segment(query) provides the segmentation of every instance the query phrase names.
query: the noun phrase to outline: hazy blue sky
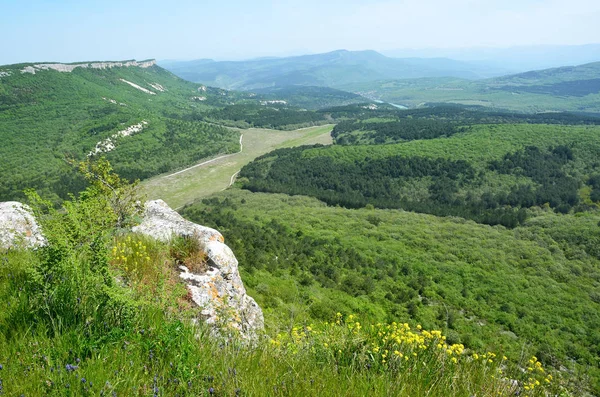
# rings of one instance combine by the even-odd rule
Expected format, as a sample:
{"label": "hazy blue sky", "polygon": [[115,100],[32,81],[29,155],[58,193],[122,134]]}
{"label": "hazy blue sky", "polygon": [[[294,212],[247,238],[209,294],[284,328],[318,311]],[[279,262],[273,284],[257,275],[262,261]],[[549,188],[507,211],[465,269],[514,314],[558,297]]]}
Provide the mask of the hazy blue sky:
{"label": "hazy blue sky", "polygon": [[580,44],[600,42],[600,0],[415,0],[397,1],[363,0],[242,1],[114,0],[0,0],[0,64],[34,61],[114,60],[135,58],[182,59],[212,58],[219,59],[236,59],[259,56],[323,52],[336,49],[348,49],[443,48],[482,46],[499,47],[536,44]]}

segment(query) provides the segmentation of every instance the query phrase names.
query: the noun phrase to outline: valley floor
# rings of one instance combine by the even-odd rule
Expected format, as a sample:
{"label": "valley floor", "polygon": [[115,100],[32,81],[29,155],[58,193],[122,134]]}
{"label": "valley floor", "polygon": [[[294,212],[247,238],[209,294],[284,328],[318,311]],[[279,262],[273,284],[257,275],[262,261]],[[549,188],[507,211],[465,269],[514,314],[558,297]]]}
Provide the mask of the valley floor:
{"label": "valley floor", "polygon": [[142,186],[144,194],[150,199],[162,199],[174,208],[178,208],[195,200],[207,196],[225,189],[231,184],[234,175],[244,166],[259,156],[278,148],[315,144],[332,144],[330,133],[333,127],[332,125],[326,125],[301,129],[293,131],[286,131],[263,129],[255,129],[239,130],[243,137],[243,151],[230,155],[220,156],[212,160],[204,160],[196,166],[170,174],[157,176],[143,182]]}

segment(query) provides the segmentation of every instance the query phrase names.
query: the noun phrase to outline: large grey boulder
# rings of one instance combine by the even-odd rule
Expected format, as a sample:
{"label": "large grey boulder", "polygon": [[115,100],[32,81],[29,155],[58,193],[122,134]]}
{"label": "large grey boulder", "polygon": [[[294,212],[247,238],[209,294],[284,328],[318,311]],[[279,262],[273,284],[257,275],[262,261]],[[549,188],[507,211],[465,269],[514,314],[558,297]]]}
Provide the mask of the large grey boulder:
{"label": "large grey boulder", "polygon": [[41,232],[40,228],[32,215],[29,207],[19,202],[0,202],[0,249],[20,248],[37,248],[47,243]]}
{"label": "large grey boulder", "polygon": [[163,200],[154,200],[146,203],[143,219],[140,225],[133,228],[134,232],[150,236],[162,241],[168,241],[175,236],[180,236],[197,239],[205,251],[209,260],[207,271],[201,274],[192,273],[184,266],[180,267],[180,276],[186,283],[194,302],[201,307],[205,322],[214,326],[217,331],[222,334],[229,329],[248,339],[254,339],[264,327],[263,312],[254,299],[247,295],[238,271],[238,262],[230,248],[225,244],[223,237],[217,230],[199,225],[186,220],[173,210]]}

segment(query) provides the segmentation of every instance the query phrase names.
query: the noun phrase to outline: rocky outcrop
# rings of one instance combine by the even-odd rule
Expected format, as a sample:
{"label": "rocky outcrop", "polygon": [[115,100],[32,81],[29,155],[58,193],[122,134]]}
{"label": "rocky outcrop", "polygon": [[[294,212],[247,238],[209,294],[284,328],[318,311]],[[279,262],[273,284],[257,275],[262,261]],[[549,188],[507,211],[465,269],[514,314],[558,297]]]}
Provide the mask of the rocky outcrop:
{"label": "rocky outcrop", "polygon": [[0,249],[8,249],[18,247],[34,248],[44,245],[46,241],[41,232],[40,228],[32,215],[29,207],[18,202],[2,202],[0,205]]}
{"label": "rocky outcrop", "polygon": [[[249,340],[255,339],[264,327],[263,312],[254,299],[247,295],[238,270],[238,262],[230,248],[224,242],[223,236],[216,230],[196,224],[186,220],[173,210],[163,200],[147,201],[142,223],[133,228],[134,232],[143,234],[162,241],[168,241],[175,236],[179,236],[196,239],[208,257],[207,270],[200,274],[194,273],[184,266],[180,266],[180,277],[186,284],[193,301],[202,308],[203,320],[214,327],[215,334],[226,335],[237,334]],[[0,206],[0,250],[20,247],[33,248],[45,245],[46,241],[28,207],[18,202],[2,202]]]}
{"label": "rocky outcrop", "polygon": [[34,74],[38,71],[45,70],[55,70],[61,72],[71,72],[77,68],[105,69],[109,69],[115,67],[133,67],[148,68],[156,64],[155,60],[138,61],[130,60],[131,61],[113,62],[97,62],[73,64],[54,63],[38,64],[27,66],[21,70],[21,73],[29,73]]}
{"label": "rocky outcrop", "polygon": [[230,248],[224,242],[223,236],[217,231],[211,228],[201,226],[186,220],[173,210],[162,200],[146,202],[142,224],[133,228],[134,232],[147,235],[162,241],[167,241],[176,236],[180,236],[197,239],[204,248],[208,258],[208,270],[201,274],[195,274],[191,272],[185,266],[180,267],[180,276],[186,283],[194,302],[203,308],[202,313],[207,323],[215,326],[215,329],[222,333],[228,329],[240,333],[244,338],[253,339],[264,326],[262,311],[254,299],[247,295],[238,271],[238,262]]}

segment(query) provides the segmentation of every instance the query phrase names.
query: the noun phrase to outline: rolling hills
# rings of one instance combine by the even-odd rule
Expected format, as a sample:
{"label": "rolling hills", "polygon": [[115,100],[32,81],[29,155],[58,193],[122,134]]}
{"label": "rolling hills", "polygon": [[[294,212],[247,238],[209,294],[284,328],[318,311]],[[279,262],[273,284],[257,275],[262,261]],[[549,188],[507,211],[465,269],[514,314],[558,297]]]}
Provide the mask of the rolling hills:
{"label": "rolling hills", "polygon": [[417,49],[413,50],[405,49],[391,50],[383,52],[387,56],[399,58],[416,57],[430,58],[435,57],[443,57],[470,62],[478,62],[490,68],[501,68],[507,71],[501,74],[508,74],[559,67],[565,65],[575,65],[591,63],[600,60],[600,44],[586,44],[582,45],[525,45],[501,48],[489,48],[481,47],[453,49],[449,48],[443,49]]}
{"label": "rolling hills", "polygon": [[588,64],[526,72],[518,74],[474,81],[449,77],[396,80],[388,80],[372,83],[354,83],[337,87],[371,98],[400,104],[410,107],[417,107],[425,103],[451,103],[467,105],[476,105],[528,113],[555,111],[600,112],[600,62]]}
{"label": "rolling hills", "polygon": [[[527,356],[556,376],[555,390],[575,395],[600,394],[600,292],[600,119],[594,114],[596,64],[532,72],[477,81],[448,77],[375,81],[398,67],[377,54],[336,52],[323,59],[306,57],[300,73],[280,59],[265,59],[265,74],[239,74],[240,88],[255,87],[255,92],[236,92],[185,81],[150,61],[21,64],[0,67],[0,200],[20,199],[22,188],[33,187],[52,201],[71,200],[60,212],[45,207],[56,219],[42,217],[70,242],[37,252],[8,251],[0,270],[0,294],[11,306],[0,317],[0,364],[6,363],[12,390],[32,391],[66,389],[93,391],[90,378],[107,392],[148,391],[158,388],[187,395],[264,391],[264,384],[285,396],[299,390],[307,393],[334,392],[336,382],[385,395],[389,384],[401,395],[423,395],[427,389],[444,396],[444,387],[455,387],[455,395],[516,394],[531,385]],[[102,218],[113,216],[94,207],[92,190],[75,199],[68,195],[86,186],[65,159],[81,160],[105,155],[125,179],[148,179],[142,186],[154,199],[166,194],[177,207],[198,198],[180,210],[187,219],[220,229],[239,260],[244,283],[265,311],[268,337],[257,351],[236,345],[198,344],[186,316],[193,315],[179,285],[170,278],[180,249],[102,227]],[[437,354],[398,349],[380,350],[369,337],[386,339],[385,331],[404,323],[411,330],[441,330],[446,338]],[[147,251],[143,272],[118,267],[109,250],[130,244],[132,264]],[[35,298],[54,306],[71,325],[63,328],[45,320],[44,305],[30,309]],[[363,96],[315,84],[354,80]],[[136,287],[129,292],[115,284],[115,274],[125,275]],[[218,159],[189,173],[175,172],[207,158]],[[415,61],[402,72],[438,73]],[[87,382],[72,377],[78,358]],[[325,362],[333,371],[315,382],[310,380],[321,372]],[[65,294],[59,299],[45,292],[53,285]],[[417,109],[400,110],[391,103],[412,105]],[[389,103],[364,103],[364,95]],[[12,359],[18,351],[27,352],[24,361]],[[83,300],[82,314],[69,309]],[[556,108],[580,112],[534,112]],[[492,354],[507,355],[492,366]],[[44,356],[64,369],[55,372]],[[105,371],[100,358],[116,365]],[[419,377],[424,368],[440,370]],[[489,107],[519,109],[509,113]],[[482,367],[481,377],[468,369]],[[478,362],[477,351],[490,358]],[[230,128],[264,127],[248,131]],[[511,367],[511,375],[496,376]],[[299,147],[299,143],[327,143]]]}
{"label": "rolling hills", "polygon": [[408,58],[404,59],[390,58],[374,51],[355,51],[339,50],[327,53],[284,58],[272,58],[242,61],[222,61],[202,60],[165,63],[165,68],[187,80],[229,89],[252,90],[270,87],[291,86],[295,85],[337,87],[350,83],[360,83],[388,79],[403,79],[407,78],[452,76],[473,79],[491,76],[487,68],[463,62],[442,58],[430,59]]}
{"label": "rolling hills", "polygon": [[[295,89],[297,99],[313,94],[316,87],[326,87],[346,91],[371,99],[402,105],[410,108],[419,107],[426,103],[453,103],[471,106],[475,105],[528,113],[555,111],[600,112],[600,62],[573,66],[568,66],[503,75],[508,72],[492,68],[484,63],[458,61],[445,58],[390,58],[373,51],[350,51],[340,50],[328,53],[284,58],[272,58],[243,61],[218,61],[206,60],[171,62],[164,64],[168,69],[184,79],[228,89],[235,89],[288,96]],[[339,102],[326,102],[321,107],[342,105],[343,95],[339,92],[322,94]],[[318,101],[309,106],[310,101],[300,100],[297,105],[315,109]]]}

